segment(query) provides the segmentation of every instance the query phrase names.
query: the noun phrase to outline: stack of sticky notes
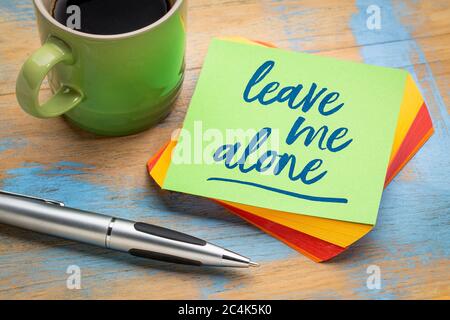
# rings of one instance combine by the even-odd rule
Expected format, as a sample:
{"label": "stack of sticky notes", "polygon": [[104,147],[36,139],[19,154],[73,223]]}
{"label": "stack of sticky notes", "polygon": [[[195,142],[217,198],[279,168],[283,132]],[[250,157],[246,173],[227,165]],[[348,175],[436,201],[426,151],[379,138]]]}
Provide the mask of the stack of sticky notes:
{"label": "stack of sticky notes", "polygon": [[433,127],[426,105],[414,81],[406,71],[363,64],[278,49],[266,44],[238,38],[212,40],[182,128],[148,163],[149,173],[161,188],[210,198],[239,216],[317,262],[325,261],[336,256],[370,231],[376,223],[382,191],[433,133]]}

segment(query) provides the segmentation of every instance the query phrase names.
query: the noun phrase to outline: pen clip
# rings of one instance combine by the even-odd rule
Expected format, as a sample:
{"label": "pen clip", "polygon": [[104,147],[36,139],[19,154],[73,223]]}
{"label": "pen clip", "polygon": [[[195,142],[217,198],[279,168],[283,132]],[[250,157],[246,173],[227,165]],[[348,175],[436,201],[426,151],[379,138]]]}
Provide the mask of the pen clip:
{"label": "pen clip", "polygon": [[16,193],[9,192],[1,190],[0,189],[0,194],[3,194],[17,197],[22,198],[30,199],[44,202],[50,204],[61,206],[65,206],[65,204],[61,202],[53,200],[41,198],[30,196],[25,195]]}

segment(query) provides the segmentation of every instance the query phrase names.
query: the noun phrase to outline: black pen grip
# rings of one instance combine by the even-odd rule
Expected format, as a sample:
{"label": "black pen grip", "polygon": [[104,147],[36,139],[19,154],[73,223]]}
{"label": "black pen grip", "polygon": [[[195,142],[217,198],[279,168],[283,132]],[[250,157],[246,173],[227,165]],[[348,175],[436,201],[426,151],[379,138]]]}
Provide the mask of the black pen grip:
{"label": "black pen grip", "polygon": [[140,222],[134,223],[134,228],[138,231],[152,235],[172,240],[177,241],[188,243],[196,245],[204,246],[208,243],[203,240],[183,233],[176,231],[157,226]]}
{"label": "black pen grip", "polygon": [[132,255],[138,257],[150,259],[157,260],[165,262],[180,264],[196,266],[202,266],[202,263],[199,261],[179,257],[167,254],[160,253],[146,250],[136,249],[132,249],[128,251]]}

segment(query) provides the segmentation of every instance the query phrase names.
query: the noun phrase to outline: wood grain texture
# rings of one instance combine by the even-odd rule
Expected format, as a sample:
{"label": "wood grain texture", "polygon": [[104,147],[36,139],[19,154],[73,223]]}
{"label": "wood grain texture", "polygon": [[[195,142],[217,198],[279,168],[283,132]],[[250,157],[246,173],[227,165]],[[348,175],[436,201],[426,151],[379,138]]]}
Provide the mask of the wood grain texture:
{"label": "wood grain texture", "polygon": [[[187,70],[184,88],[173,112],[164,122],[142,134],[120,138],[99,138],[72,127],[62,119],[38,120],[21,112],[14,95],[15,80],[22,62],[39,46],[31,0],[0,0],[0,189],[57,199],[73,207],[142,220],[190,233],[249,256],[263,264],[260,268],[249,270],[202,269],[172,265],[132,258],[126,255],[0,225],[0,299],[42,298],[100,299],[255,298],[291,299],[338,298],[382,299],[395,298],[450,298],[450,231],[450,137],[449,133],[450,77],[450,7],[448,0],[432,1],[394,1],[374,0],[362,1],[226,0],[191,0],[189,4]],[[162,191],[146,176],[145,163],[182,123],[210,40],[214,36],[236,35],[272,42],[283,48],[406,69],[414,76],[422,91],[433,118],[436,133],[384,192],[377,228],[333,262],[316,264],[222,209],[208,200]],[[366,28],[366,9],[373,3],[382,9],[382,29],[373,31]],[[82,269],[82,290],[68,290],[66,268],[76,264]],[[381,268],[382,290],[368,290],[366,268],[374,264]],[[43,88],[43,95],[48,95],[50,90]]]}

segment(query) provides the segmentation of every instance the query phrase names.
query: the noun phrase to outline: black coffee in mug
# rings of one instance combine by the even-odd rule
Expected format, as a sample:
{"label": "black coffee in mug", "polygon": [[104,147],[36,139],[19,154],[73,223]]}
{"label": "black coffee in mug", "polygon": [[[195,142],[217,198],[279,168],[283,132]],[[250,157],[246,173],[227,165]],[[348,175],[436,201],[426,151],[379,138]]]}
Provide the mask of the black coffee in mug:
{"label": "black coffee in mug", "polygon": [[170,5],[169,0],[53,0],[52,14],[55,19],[62,24],[75,30],[86,33],[102,35],[111,35],[131,32],[147,26],[155,22],[164,16],[170,9]]}

